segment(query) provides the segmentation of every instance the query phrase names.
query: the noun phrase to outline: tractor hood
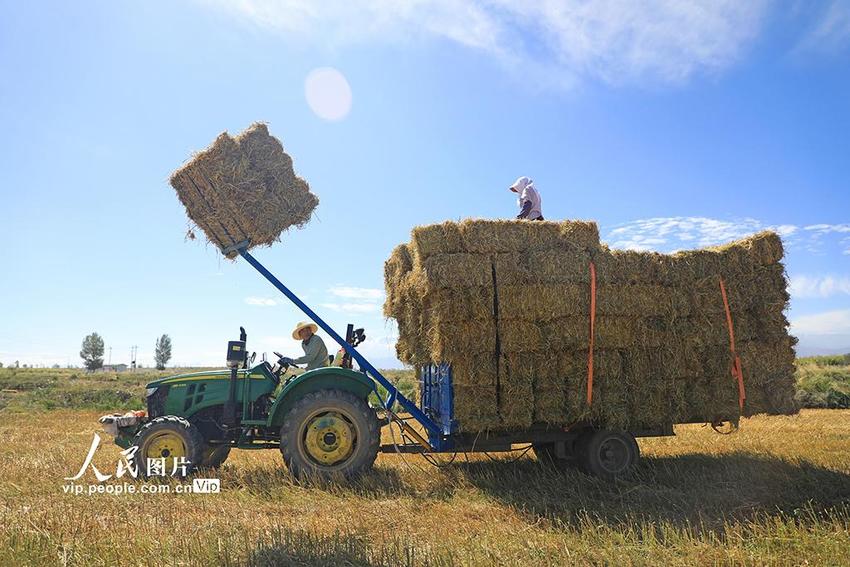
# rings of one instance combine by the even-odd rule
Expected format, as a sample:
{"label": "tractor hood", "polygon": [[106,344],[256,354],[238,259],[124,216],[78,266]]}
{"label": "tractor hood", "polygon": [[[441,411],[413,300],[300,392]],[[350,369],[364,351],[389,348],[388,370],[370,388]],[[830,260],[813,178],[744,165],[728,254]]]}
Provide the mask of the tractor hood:
{"label": "tractor hood", "polygon": [[[220,370],[213,370],[181,374],[161,378],[151,382],[146,385],[146,389],[154,389],[164,385],[188,381],[192,381],[202,379],[230,379],[230,370],[226,369]],[[237,372],[241,375],[249,374],[254,371],[255,367],[251,369],[241,369]]]}

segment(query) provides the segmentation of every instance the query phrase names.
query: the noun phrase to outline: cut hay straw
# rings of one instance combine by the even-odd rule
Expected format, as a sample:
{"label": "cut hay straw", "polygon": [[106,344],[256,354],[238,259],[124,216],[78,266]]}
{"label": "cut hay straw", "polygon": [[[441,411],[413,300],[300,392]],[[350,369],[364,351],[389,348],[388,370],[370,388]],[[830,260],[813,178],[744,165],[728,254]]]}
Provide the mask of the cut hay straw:
{"label": "cut hay straw", "polygon": [[[172,174],[170,181],[192,222],[202,229],[208,240],[220,248],[225,248],[249,239],[250,246],[269,245],[279,240],[281,233],[293,226],[302,226],[310,220],[313,211],[318,204],[318,198],[310,192],[308,183],[294,173],[292,159],[284,151],[280,142],[270,135],[265,124],[256,123],[234,138],[226,132],[221,134],[210,147],[198,153],[188,162]],[[230,252],[227,257],[234,257],[236,252]]]}

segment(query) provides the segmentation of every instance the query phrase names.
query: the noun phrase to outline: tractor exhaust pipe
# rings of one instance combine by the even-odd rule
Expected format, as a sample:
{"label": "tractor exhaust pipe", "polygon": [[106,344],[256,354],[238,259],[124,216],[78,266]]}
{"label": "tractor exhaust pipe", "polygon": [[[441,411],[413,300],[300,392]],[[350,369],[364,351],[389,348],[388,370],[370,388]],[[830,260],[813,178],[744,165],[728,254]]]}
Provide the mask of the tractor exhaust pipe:
{"label": "tractor exhaust pipe", "polygon": [[230,369],[230,376],[228,397],[223,409],[223,424],[227,426],[235,426],[237,421],[236,416],[236,390],[239,365],[242,365],[244,369],[247,363],[246,338],[246,333],[243,327],[240,327],[240,341],[228,341],[227,365]]}

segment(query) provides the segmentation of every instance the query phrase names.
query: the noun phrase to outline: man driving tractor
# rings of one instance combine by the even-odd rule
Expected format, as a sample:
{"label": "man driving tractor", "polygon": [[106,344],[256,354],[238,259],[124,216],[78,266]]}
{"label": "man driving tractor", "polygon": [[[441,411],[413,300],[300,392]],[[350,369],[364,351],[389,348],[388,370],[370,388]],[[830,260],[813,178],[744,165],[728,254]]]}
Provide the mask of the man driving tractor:
{"label": "man driving tractor", "polygon": [[293,331],[292,335],[293,339],[302,341],[302,347],[304,351],[305,355],[296,359],[285,357],[281,360],[287,364],[301,364],[306,363],[305,371],[328,366],[328,351],[322,339],[316,334],[318,327],[315,323],[302,321],[297,324]]}

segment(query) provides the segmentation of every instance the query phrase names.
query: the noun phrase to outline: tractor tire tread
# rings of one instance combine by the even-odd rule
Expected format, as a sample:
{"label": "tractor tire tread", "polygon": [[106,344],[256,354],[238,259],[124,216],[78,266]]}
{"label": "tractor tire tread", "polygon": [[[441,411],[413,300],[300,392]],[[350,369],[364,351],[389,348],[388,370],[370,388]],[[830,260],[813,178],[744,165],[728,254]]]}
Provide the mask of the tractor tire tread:
{"label": "tractor tire tread", "polygon": [[328,389],[309,393],[305,395],[290,408],[284,417],[281,429],[281,439],[280,450],[284,460],[293,476],[300,479],[311,475],[326,476],[322,471],[312,470],[307,470],[306,463],[302,463],[297,451],[293,446],[299,441],[292,436],[298,433],[300,423],[295,422],[298,415],[303,409],[315,404],[322,403],[330,397],[346,402],[360,409],[362,417],[365,418],[367,443],[364,452],[359,456],[360,462],[348,470],[340,472],[344,478],[350,479],[355,477],[372,467],[376,459],[380,443],[380,426],[375,412],[365,400],[348,391],[335,389]]}

